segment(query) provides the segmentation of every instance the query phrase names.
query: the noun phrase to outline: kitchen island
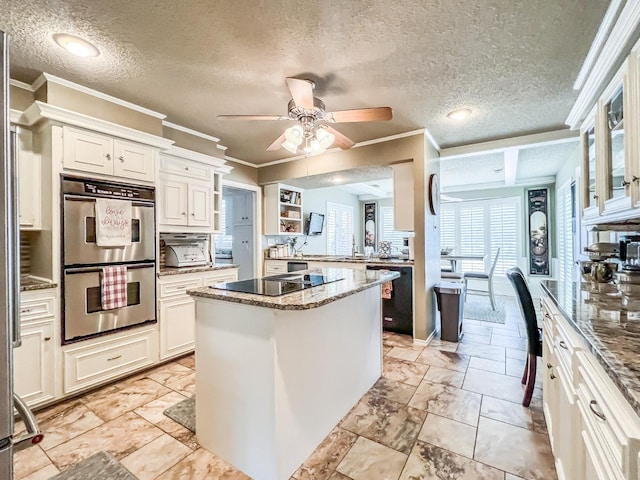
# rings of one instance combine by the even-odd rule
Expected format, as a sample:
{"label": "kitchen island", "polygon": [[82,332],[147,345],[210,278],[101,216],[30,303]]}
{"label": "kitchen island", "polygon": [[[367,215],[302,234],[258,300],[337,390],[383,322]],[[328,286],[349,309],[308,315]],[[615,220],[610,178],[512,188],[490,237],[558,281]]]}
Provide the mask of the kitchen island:
{"label": "kitchen island", "polygon": [[187,292],[196,299],[196,430],[199,444],[257,480],[287,480],[340,420],[381,375],[382,362],[381,325],[381,284],[399,276],[395,272],[326,268],[301,273],[314,273],[330,279],[329,283],[279,296],[267,296],[210,288],[200,288]]}

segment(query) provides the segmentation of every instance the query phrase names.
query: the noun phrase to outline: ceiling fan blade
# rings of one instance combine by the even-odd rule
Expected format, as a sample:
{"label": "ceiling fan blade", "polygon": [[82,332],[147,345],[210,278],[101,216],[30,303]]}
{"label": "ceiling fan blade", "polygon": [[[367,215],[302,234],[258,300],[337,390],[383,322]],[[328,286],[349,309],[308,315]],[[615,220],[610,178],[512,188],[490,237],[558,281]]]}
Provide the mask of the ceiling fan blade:
{"label": "ceiling fan blade", "polygon": [[285,139],[285,135],[284,133],[278,137],[266,150],[269,151],[273,151],[278,150],[281,146]]}
{"label": "ceiling fan blade", "polygon": [[379,107],[375,108],[356,109],[331,112],[325,113],[325,120],[337,123],[376,121],[387,121],[392,119],[392,109],[389,107]]}
{"label": "ceiling fan blade", "polygon": [[313,93],[313,83],[307,80],[306,80],[289,77],[286,78],[286,82],[296,106],[304,109],[311,110],[314,108]]}
{"label": "ceiling fan blade", "polygon": [[273,115],[218,115],[217,118],[225,120],[291,120],[291,118],[287,116]]}
{"label": "ceiling fan blade", "polygon": [[329,126],[326,126],[327,130],[335,136],[334,146],[335,145],[344,150],[348,149],[354,146],[355,142],[350,139],[333,128]]}

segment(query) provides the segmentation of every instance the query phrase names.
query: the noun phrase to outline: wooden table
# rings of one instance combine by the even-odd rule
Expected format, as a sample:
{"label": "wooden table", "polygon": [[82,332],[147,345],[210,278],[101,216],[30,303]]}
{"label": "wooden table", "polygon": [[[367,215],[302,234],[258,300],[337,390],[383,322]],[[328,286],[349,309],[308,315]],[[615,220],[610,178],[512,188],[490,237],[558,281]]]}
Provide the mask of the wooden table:
{"label": "wooden table", "polygon": [[446,260],[450,262],[451,266],[452,272],[456,272],[459,273],[458,268],[458,261],[469,260],[474,260],[476,261],[485,259],[483,255],[454,255],[448,254],[446,255],[441,255],[441,260]]}

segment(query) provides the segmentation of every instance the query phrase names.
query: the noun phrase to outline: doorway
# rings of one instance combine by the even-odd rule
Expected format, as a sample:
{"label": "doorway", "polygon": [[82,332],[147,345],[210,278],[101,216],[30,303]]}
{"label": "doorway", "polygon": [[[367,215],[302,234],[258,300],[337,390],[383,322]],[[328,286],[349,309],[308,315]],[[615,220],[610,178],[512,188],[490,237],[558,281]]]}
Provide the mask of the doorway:
{"label": "doorway", "polygon": [[238,264],[238,280],[255,278],[255,253],[256,205],[256,192],[236,186],[224,185],[222,201],[222,223],[221,227],[222,233],[215,235],[215,264]]}

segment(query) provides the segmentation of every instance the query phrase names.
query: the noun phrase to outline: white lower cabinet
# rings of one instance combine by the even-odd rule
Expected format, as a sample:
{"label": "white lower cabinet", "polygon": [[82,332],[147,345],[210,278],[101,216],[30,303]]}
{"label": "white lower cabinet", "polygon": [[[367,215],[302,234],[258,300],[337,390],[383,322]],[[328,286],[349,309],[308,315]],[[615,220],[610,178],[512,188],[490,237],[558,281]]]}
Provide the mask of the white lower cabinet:
{"label": "white lower cabinet", "polygon": [[287,261],[281,260],[265,260],[264,264],[265,276],[274,275],[282,273],[287,273]]}
{"label": "white lower cabinet", "polygon": [[54,325],[56,321],[56,291],[43,291],[25,292],[21,293],[21,313],[20,317],[21,331],[21,346],[14,349],[14,388],[16,393],[30,406],[42,404],[55,398],[56,367],[54,350],[56,340],[54,336]]}
{"label": "white lower cabinet", "polygon": [[225,269],[195,273],[173,275],[161,277],[158,282],[158,290],[159,294],[158,309],[160,329],[160,359],[165,360],[192,351],[195,347],[195,302],[186,292],[191,289],[237,280],[237,268]]}
{"label": "white lower cabinet", "polygon": [[96,340],[78,346],[72,345],[63,348],[64,368],[64,381],[63,390],[65,394],[82,390],[89,386],[96,385],[146,366],[151,365],[157,361],[157,333],[155,328],[146,328],[108,337],[100,337]]}
{"label": "white lower cabinet", "polygon": [[559,480],[639,480],[638,462],[640,449],[640,419],[588,348],[586,342],[579,337],[555,306],[543,300],[543,399],[544,410]]}

